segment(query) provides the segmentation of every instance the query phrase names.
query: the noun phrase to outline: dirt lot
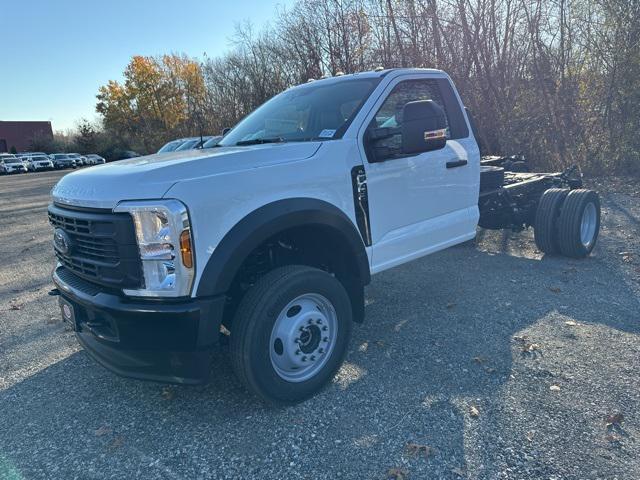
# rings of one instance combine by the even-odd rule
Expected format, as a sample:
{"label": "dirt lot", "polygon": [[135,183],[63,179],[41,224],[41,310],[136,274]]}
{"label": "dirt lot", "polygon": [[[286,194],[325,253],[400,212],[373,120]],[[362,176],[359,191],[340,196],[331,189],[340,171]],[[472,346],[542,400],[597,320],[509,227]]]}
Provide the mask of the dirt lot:
{"label": "dirt lot", "polygon": [[3,267],[0,271],[0,478],[130,478],[381,479],[386,478],[555,479],[640,479],[640,193],[637,187],[611,183],[599,186],[603,194],[604,230],[592,257],[583,261],[542,257],[535,249],[531,233],[479,232],[478,240],[375,276],[367,292],[367,322],[356,327],[346,364],[327,390],[304,404],[286,409],[269,409],[247,395],[232,376],[224,350],[217,355],[210,384],[202,387],[176,387],[119,378],[94,363],[79,347],[61,322],[55,297],[48,296],[53,258],[46,212],[49,191],[62,172],[0,177],[0,256]]}

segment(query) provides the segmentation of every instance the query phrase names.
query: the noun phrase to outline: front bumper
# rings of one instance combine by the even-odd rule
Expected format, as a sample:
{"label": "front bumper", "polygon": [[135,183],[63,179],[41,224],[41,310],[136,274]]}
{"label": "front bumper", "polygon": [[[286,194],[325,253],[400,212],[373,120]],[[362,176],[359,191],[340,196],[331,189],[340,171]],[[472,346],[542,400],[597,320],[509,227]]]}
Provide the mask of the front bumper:
{"label": "front bumper", "polygon": [[205,383],[209,374],[211,350],[218,344],[220,327],[225,300],[224,296],[209,298],[191,298],[180,301],[160,300],[139,300],[125,297],[113,292],[106,292],[74,275],[59,265],[53,273],[53,280],[60,292],[61,297],[72,306],[75,315],[74,328],[79,342],[94,359],[110,370],[122,376],[155,381],[188,384]]}
{"label": "front bumper", "polygon": [[27,171],[26,167],[5,167],[5,173],[9,174],[14,173],[26,173]]}

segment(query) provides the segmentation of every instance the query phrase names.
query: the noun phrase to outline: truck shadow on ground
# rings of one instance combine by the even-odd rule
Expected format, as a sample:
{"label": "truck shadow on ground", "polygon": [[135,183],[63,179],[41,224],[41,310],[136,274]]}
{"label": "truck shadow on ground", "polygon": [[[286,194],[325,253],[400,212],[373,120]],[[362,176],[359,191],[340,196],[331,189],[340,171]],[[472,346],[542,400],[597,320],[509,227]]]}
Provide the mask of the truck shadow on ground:
{"label": "truck shadow on ground", "polygon": [[[639,333],[635,315],[640,309],[640,301],[621,279],[597,257],[578,262],[561,258],[532,259],[482,251],[465,244],[379,275],[367,290],[366,324],[356,327],[346,364],[328,389],[305,403],[290,408],[269,408],[248,395],[233,377],[224,350],[216,354],[209,385],[197,387],[175,387],[124,379],[107,372],[81,351],[0,393],[0,420],[4,433],[0,438],[0,468],[13,469],[27,477],[42,475],[55,464],[54,477],[65,478],[105,474],[128,477],[137,465],[151,477],[183,478],[224,476],[259,477],[266,462],[281,473],[280,478],[383,478],[388,468],[406,468],[418,478],[454,478],[465,470],[469,478],[494,478],[505,466],[482,452],[482,431],[507,428],[499,421],[481,419],[485,412],[501,402],[502,388],[511,379],[513,359],[528,355],[522,345],[539,341],[527,330],[539,323],[562,323],[569,319],[579,323],[598,324],[623,332]],[[429,458],[408,452],[407,442],[434,448]],[[548,476],[554,469],[541,457],[533,472]],[[479,408],[482,416],[476,421],[469,414],[471,405]],[[602,300],[602,285],[615,285]],[[536,362],[536,355],[545,355],[544,347],[526,361]],[[480,433],[476,441],[467,439],[471,430]],[[306,472],[297,469],[300,464],[312,465]],[[548,382],[543,371],[537,380]],[[467,462],[483,467],[475,471]]]}

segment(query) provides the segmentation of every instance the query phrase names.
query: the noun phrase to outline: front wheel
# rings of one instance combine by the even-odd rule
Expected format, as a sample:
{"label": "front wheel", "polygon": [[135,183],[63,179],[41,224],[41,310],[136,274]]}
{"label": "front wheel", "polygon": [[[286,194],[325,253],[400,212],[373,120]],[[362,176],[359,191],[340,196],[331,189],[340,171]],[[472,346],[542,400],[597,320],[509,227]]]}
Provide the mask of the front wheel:
{"label": "front wheel", "polygon": [[288,266],[275,269],[264,276],[248,291],[239,306],[231,326],[230,345],[231,362],[236,375],[247,388],[269,403],[278,404],[293,404],[309,398],[320,390],[334,377],[344,358],[348,346],[352,325],[351,303],[346,290],[336,278],[327,272],[307,266]]}

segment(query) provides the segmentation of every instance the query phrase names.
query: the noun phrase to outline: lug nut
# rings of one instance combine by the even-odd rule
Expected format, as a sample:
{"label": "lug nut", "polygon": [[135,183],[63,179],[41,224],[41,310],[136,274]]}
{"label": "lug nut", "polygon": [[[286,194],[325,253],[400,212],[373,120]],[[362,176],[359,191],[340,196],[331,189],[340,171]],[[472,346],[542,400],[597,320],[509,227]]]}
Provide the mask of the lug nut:
{"label": "lug nut", "polygon": [[322,324],[322,320],[321,319],[317,319],[316,322],[319,326],[320,325]]}
{"label": "lug nut", "polygon": [[299,331],[304,332],[304,328],[302,325],[299,329]]}
{"label": "lug nut", "polygon": [[311,325],[313,322],[312,318],[311,320],[310,318],[308,321],[308,325],[309,323]]}
{"label": "lug nut", "polygon": [[327,331],[328,329],[328,327],[327,326],[323,326],[322,329],[322,331]]}
{"label": "lug nut", "polygon": [[295,353],[295,355],[300,355],[301,353],[301,351],[300,350],[296,350]]}
{"label": "lug nut", "polygon": [[312,355],[310,358],[311,361],[315,361],[316,358],[315,355]]}
{"label": "lug nut", "polygon": [[306,356],[303,356],[301,360],[304,362],[308,359],[307,358]]}
{"label": "lug nut", "polygon": [[328,342],[328,337],[324,337],[323,340],[324,342]]}
{"label": "lug nut", "polygon": [[324,353],[324,349],[322,348],[321,348],[318,350],[320,354],[323,354]]}

